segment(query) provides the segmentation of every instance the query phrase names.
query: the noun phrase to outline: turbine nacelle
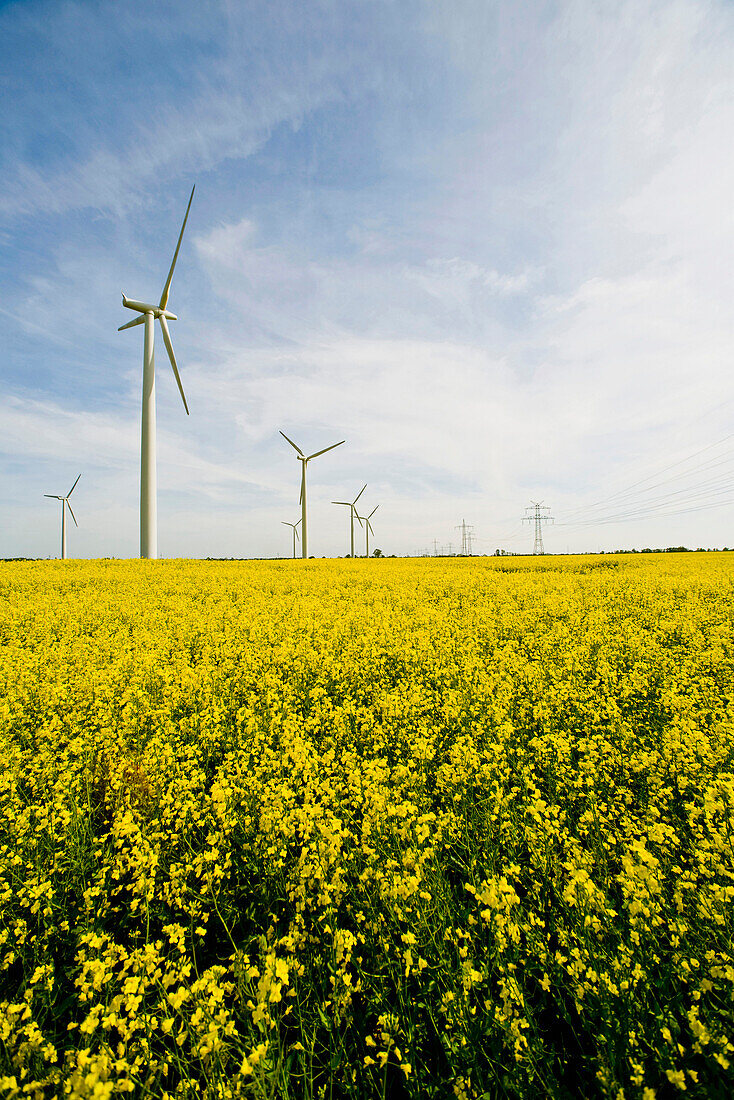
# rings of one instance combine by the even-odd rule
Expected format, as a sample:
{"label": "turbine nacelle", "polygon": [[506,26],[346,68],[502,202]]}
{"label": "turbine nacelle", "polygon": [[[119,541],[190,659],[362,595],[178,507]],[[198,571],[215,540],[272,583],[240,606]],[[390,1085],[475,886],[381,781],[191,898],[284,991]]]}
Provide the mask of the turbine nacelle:
{"label": "turbine nacelle", "polygon": [[148,313],[152,313],[157,320],[162,316],[170,320],[178,320],[177,316],[172,312],[158,306],[141,302],[127,298],[122,291],[122,302],[125,307],[143,314]]}

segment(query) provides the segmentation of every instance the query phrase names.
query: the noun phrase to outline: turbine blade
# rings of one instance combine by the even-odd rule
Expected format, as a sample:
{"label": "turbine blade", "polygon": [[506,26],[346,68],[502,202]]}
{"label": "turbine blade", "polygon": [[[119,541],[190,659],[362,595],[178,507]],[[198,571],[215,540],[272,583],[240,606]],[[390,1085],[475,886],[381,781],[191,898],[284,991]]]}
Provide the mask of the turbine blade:
{"label": "turbine blade", "polygon": [[67,495],[67,500],[69,496],[70,497],[79,480],[81,476],[81,474],[79,474],[72,487],[69,491]]}
{"label": "turbine blade", "polygon": [[338,505],[352,506],[351,502],[341,501],[333,501],[330,503]]}
{"label": "turbine blade", "polygon": [[167,304],[174,270],[177,260],[182,239],[195,189],[194,184],[189,201],[171,266],[162,294],[159,307],[161,309],[165,309]]}
{"label": "turbine blade", "polygon": [[297,444],[296,444],[288,437],[283,432],[279,430],[279,432],[288,443],[303,457],[305,457],[304,453]]}
{"label": "turbine blade", "polygon": [[290,526],[294,526],[286,521],[282,521],[280,522],[284,525]]}
{"label": "turbine blade", "polygon": [[312,454],[308,456],[309,460],[335,448],[343,444],[345,440],[341,441]]}
{"label": "turbine blade", "polygon": [[77,522],[71,506],[70,503],[67,498],[65,502],[70,512],[76,526],[78,527],[78,523]]}
{"label": "turbine blade", "polygon": [[119,327],[117,331],[122,331],[136,326],[145,323],[145,314],[141,314],[135,318],[131,321]]}
{"label": "turbine blade", "polygon": [[303,501],[304,487],[305,486],[306,466],[305,461],[302,465],[302,471],[301,486],[299,498],[299,505],[301,505]]}
{"label": "turbine blade", "polygon": [[57,495],[48,494],[44,494],[44,498],[45,497],[52,499],[60,499],[58,500],[64,499]]}
{"label": "turbine blade", "polygon": [[168,326],[165,318],[162,314],[159,318],[162,330],[163,338],[183,402],[187,415],[189,415],[189,411],[183,389],[172,345]]}
{"label": "turbine blade", "polygon": [[377,505],[369,515],[367,518],[367,519],[371,519],[371,518],[378,509],[379,507],[379,505]]}
{"label": "turbine blade", "polygon": [[366,488],[368,486],[365,484],[362,489],[354,500],[353,503],[355,505]]}
{"label": "turbine blade", "polygon": [[362,521],[362,517],[360,517],[355,511],[355,516],[359,523],[360,527],[362,527],[363,526]]}

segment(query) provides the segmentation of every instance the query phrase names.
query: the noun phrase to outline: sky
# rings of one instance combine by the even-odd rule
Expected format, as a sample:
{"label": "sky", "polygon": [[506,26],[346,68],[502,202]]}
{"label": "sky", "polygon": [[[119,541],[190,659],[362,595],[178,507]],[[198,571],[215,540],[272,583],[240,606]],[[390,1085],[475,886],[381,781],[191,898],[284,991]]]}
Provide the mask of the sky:
{"label": "sky", "polygon": [[43,494],[65,494],[79,473],[68,540],[73,558],[137,556],[143,332],[116,330],[131,317],[120,297],[159,300],[192,185],[197,185],[170,295],[172,338],[191,415],[187,418],[159,334],[157,338],[158,540],[161,557],[269,557],[290,555],[301,468],[280,429],[309,454],[343,438],[344,445],[309,464],[309,553],[319,557],[349,552],[349,511],[330,502],[354,498],[364,484],[362,515],[376,507],[372,545],[391,555],[457,551],[462,520],[473,528],[475,553],[533,551],[533,525],[522,521],[531,502],[543,502],[555,522],[544,527],[545,549],[557,553],[672,546],[734,547],[734,4],[718,0],[232,0],[123,3],[22,0],[0,6],[0,557],[58,557],[60,505]]}

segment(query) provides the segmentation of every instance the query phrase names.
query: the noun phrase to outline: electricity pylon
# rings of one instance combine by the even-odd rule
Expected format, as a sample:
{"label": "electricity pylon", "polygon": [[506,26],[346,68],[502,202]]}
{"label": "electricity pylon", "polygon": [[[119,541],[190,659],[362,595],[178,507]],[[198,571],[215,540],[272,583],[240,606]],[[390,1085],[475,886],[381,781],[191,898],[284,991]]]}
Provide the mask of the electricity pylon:
{"label": "electricity pylon", "polygon": [[544,506],[542,502],[531,502],[532,504],[526,507],[526,512],[532,513],[523,517],[523,522],[534,522],[535,529],[533,554],[543,555],[545,553],[544,549],[542,531],[542,524],[546,522],[553,522],[553,518],[549,514],[549,506]]}
{"label": "electricity pylon", "polygon": [[462,524],[456,525],[456,529],[462,531],[462,541],[461,556],[471,556],[471,545],[473,526],[467,525],[465,520],[462,520]]}

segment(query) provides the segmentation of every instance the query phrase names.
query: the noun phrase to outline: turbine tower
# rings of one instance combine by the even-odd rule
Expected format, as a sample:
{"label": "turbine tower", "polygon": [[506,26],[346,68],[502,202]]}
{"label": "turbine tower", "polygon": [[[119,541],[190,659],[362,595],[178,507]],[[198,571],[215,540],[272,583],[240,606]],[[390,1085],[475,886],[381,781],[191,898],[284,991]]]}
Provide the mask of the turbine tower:
{"label": "turbine tower", "polygon": [[370,533],[374,535],[374,532],[370,521],[372,517],[380,506],[378,504],[367,517],[361,517],[357,516],[357,518],[364,522],[365,526],[366,544],[366,557],[369,558],[369,541]]}
{"label": "turbine tower", "polygon": [[553,522],[553,518],[548,514],[550,510],[548,506],[544,506],[542,502],[531,502],[531,505],[526,507],[526,512],[532,513],[523,517],[523,522],[533,522],[535,530],[533,555],[542,555],[545,553],[544,548],[542,530],[542,524],[546,522]]}
{"label": "turbine tower", "polygon": [[296,443],[279,430],[279,434],[292,446],[297,453],[297,458],[302,464],[301,486],[299,503],[301,504],[302,546],[302,558],[306,559],[308,555],[307,537],[307,506],[306,483],[306,467],[310,460],[343,444],[344,440],[322,449],[307,456]]}
{"label": "turbine tower", "polygon": [[177,320],[176,315],[166,309],[172,280],[195,188],[194,185],[191,194],[171,265],[158,306],[128,299],[122,292],[123,305],[141,315],[120,327],[118,331],[145,324],[144,344],[141,443],[140,534],[140,558],[157,559],[157,493],[156,470],[156,421],[154,343],[154,319],[160,320],[163,339],[187,415],[189,413],[172,345],[167,320]]}
{"label": "turbine tower", "polygon": [[67,556],[66,549],[66,529],[65,514],[67,506],[76,526],[78,525],[70,503],[69,499],[81,476],[80,474],[65,497],[48,494],[44,494],[45,498],[56,499],[61,502],[61,557],[63,561]]}
{"label": "turbine tower", "polygon": [[293,532],[293,559],[297,558],[296,557],[296,539],[299,538],[297,531],[297,527],[302,521],[299,519],[295,524],[285,521],[281,521],[281,523],[288,526],[292,528]]}
{"label": "turbine tower", "polygon": [[356,508],[356,504],[362,494],[367,487],[366,483],[352,502],[332,501],[332,504],[346,506],[350,508],[350,529],[351,543],[350,541],[351,553],[350,555],[353,559],[355,555],[354,544],[354,519],[357,518],[361,526],[362,525],[361,518],[357,515]]}

